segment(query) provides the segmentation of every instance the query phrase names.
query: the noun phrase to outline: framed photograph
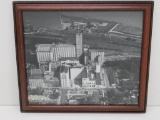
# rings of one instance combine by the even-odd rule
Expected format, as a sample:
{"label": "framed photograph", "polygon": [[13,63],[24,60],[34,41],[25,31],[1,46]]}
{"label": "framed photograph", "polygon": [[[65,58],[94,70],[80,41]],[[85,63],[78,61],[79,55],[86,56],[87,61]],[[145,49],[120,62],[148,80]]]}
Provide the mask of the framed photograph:
{"label": "framed photograph", "polygon": [[15,35],[17,58],[18,77],[20,104],[20,108],[22,112],[146,112],[148,75],[151,33],[152,23],[153,5],[153,1],[126,2],[128,1],[104,2],[43,2],[19,2],[17,1],[13,3],[15,30]]}

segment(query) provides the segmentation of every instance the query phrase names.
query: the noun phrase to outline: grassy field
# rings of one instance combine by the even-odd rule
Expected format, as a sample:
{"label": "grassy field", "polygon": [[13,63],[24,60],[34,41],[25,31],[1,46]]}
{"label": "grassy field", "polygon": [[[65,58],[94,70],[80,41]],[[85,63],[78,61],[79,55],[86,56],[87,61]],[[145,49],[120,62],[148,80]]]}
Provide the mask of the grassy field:
{"label": "grassy field", "polygon": [[[90,48],[108,49],[114,50],[117,51],[117,50],[120,51],[139,52],[140,52],[141,48],[141,43],[139,42],[126,40],[123,38],[113,37],[109,37],[101,36],[94,34],[83,33],[83,44],[86,44],[90,46]],[[29,34],[25,35],[25,38],[26,48],[33,49],[34,51],[35,45],[36,44],[43,44],[60,43],[66,43],[75,44],[76,34],[75,32],[67,31],[56,31],[52,32],[48,32],[39,34]]]}

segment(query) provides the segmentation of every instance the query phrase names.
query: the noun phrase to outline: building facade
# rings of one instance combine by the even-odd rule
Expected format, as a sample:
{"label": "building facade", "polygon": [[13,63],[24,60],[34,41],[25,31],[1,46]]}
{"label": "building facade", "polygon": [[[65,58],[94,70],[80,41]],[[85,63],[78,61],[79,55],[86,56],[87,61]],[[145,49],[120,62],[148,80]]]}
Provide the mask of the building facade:
{"label": "building facade", "polygon": [[62,57],[76,57],[75,48],[75,46],[70,44],[40,44],[36,45],[37,49],[36,50],[38,63],[40,64],[41,63],[45,63],[51,61],[57,61]]}
{"label": "building facade", "polygon": [[88,78],[82,78],[82,87],[85,88],[95,88],[96,83],[95,80],[91,80]]}
{"label": "building facade", "polygon": [[30,71],[31,75],[39,75],[44,74],[42,73],[44,72],[39,69],[31,69]]}
{"label": "building facade", "polygon": [[72,57],[76,57],[75,48],[75,46],[70,44],[53,44],[53,47],[51,49],[51,61],[57,61],[61,58]]}
{"label": "building facade", "polygon": [[102,62],[104,61],[104,52],[99,50],[90,50],[90,57],[91,61]]}
{"label": "building facade", "polygon": [[43,77],[43,72],[45,72],[39,69],[30,69],[30,75],[33,77]]}
{"label": "building facade", "polygon": [[79,64],[79,60],[75,58],[71,57],[66,57],[68,58],[62,58],[60,59],[61,65],[66,64]]}
{"label": "building facade", "polygon": [[42,62],[46,62],[50,61],[50,59],[51,55],[50,57],[51,46],[53,45],[49,44],[39,44],[35,46],[37,47],[36,51],[37,55],[37,59],[39,63]]}
{"label": "building facade", "polygon": [[28,98],[29,102],[45,102],[43,101],[48,102],[52,102],[53,100],[48,97],[41,95],[28,95]]}
{"label": "building facade", "polygon": [[69,73],[69,67],[67,66],[61,66],[60,69],[59,73],[60,71],[60,79],[61,87],[64,88],[70,88],[70,84]]}
{"label": "building facade", "polygon": [[41,78],[30,78],[29,81],[29,86],[31,89],[35,89],[39,87],[42,87],[43,88],[45,84],[44,85],[44,80]]}
{"label": "building facade", "polygon": [[80,57],[81,56],[83,51],[82,50],[82,33],[77,33],[76,36],[76,51],[77,57]]}

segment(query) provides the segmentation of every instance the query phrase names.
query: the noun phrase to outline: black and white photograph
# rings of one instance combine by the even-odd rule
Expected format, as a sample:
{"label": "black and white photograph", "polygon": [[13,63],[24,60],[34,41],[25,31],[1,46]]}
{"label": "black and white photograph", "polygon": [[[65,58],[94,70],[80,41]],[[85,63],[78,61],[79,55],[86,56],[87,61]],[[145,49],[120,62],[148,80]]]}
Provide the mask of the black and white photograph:
{"label": "black and white photograph", "polygon": [[139,105],[139,101],[140,66],[141,56],[142,34],[143,28],[143,11],[23,11],[23,28],[25,52],[25,60],[27,80],[28,103],[32,105],[100,105],[104,106],[111,105]]}

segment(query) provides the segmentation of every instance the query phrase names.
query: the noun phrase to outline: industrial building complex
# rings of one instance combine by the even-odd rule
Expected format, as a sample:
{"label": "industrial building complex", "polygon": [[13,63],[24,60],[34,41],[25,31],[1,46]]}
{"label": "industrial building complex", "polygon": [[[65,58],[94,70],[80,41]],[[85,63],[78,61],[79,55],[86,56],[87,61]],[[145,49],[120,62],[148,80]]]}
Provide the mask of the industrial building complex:
{"label": "industrial building complex", "polygon": [[[114,30],[123,28],[117,28],[118,23],[112,22],[98,22],[90,21],[87,19],[82,19],[71,18],[74,20],[72,21],[68,18],[70,17],[62,16],[60,18],[61,25],[61,29],[40,29],[35,33],[27,34],[29,40],[31,35],[31,39],[34,43],[34,48],[28,48],[28,52],[26,49],[26,57],[27,55],[27,51],[30,58],[26,58],[27,82],[28,86],[27,90],[28,96],[28,104],[48,104],[63,105],[84,104],[89,105],[94,104],[98,105],[121,104],[138,104],[139,80],[138,72],[139,68],[138,64],[140,60],[138,54],[134,55],[137,51],[134,51],[134,54],[130,54],[125,51],[130,50],[127,49],[122,52],[123,47],[129,48],[127,45],[127,40],[125,40],[126,43],[122,46],[123,42],[119,42],[118,34],[114,35],[113,38],[109,36],[117,31]],[[140,39],[140,33],[136,32],[134,38]],[[129,44],[132,48],[137,50],[138,46],[134,47],[133,45]],[[96,39],[103,43],[99,44],[95,43]],[[125,36],[125,34],[119,33],[122,36],[121,39]],[[65,35],[70,37],[66,39]],[[43,40],[46,37],[48,41]],[[104,33],[101,28],[105,29]],[[105,34],[107,30],[109,34]],[[37,36],[37,40],[33,41]],[[94,38],[94,37],[99,35],[99,37]],[[110,40],[114,38],[114,41]],[[128,66],[132,64],[132,67]],[[135,44],[139,44],[138,42]],[[112,50],[112,46],[114,47]]]}
{"label": "industrial building complex", "polygon": [[[36,47],[36,54],[39,67],[38,69],[31,69],[31,75],[29,79],[29,89],[32,90],[38,88],[42,88],[46,91],[42,94],[48,95],[53,94],[52,89],[60,90],[60,93],[65,90],[66,97],[63,99],[66,99],[65,101],[61,100],[58,96],[57,101],[59,98],[61,104],[66,103],[67,98],[72,98],[67,103],[70,104],[74,103],[76,101],[71,97],[75,96],[73,97],[83,98],[87,96],[87,94],[93,94],[95,90],[109,88],[110,86],[109,82],[108,81],[108,77],[102,65],[104,61],[104,50],[90,49],[89,46],[83,44],[83,40],[82,33],[77,32],[76,37],[75,36],[76,41],[76,45],[68,44],[61,44],[63,43],[55,44],[56,43],[50,44],[37,44]],[[29,98],[30,102],[33,103],[38,99],[35,95],[30,95]],[[53,101],[43,97],[43,99],[47,99],[51,104]],[[74,91],[77,90],[79,91]]]}
{"label": "industrial building complex", "polygon": [[[104,54],[103,50],[97,50],[89,49],[89,47],[83,46],[82,35],[82,33],[77,33],[76,36],[76,45],[66,44],[40,44],[36,45],[37,49],[36,50],[37,58],[39,65],[39,69],[40,71],[44,71],[45,73],[54,72],[54,70],[59,72],[60,87],[65,88],[79,88],[83,87],[88,88],[96,88],[98,87],[103,88],[106,86],[104,81],[104,77],[103,70],[101,67],[104,58]],[[75,80],[80,81],[81,84],[75,84]],[[54,64],[59,64],[58,66],[52,65]]]}

